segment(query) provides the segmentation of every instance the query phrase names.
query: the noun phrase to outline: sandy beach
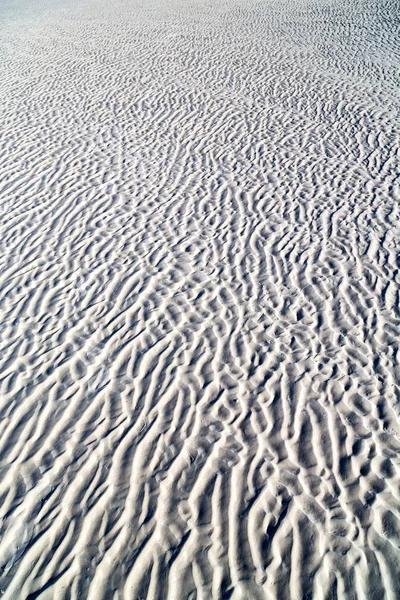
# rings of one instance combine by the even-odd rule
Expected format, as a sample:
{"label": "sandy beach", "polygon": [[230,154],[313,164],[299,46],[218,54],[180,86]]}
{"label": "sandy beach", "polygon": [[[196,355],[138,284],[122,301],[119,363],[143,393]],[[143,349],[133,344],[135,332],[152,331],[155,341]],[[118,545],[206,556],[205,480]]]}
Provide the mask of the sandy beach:
{"label": "sandy beach", "polygon": [[6,600],[392,600],[400,599],[400,9],[397,0],[4,0],[0,10],[0,594]]}

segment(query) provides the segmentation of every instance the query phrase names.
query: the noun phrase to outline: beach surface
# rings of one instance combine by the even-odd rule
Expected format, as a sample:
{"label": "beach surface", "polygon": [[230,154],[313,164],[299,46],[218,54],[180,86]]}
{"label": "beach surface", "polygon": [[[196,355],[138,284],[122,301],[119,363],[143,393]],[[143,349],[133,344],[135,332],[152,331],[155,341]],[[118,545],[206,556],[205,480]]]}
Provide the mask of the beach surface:
{"label": "beach surface", "polygon": [[400,585],[400,257],[400,10],[396,0],[3,0],[0,13],[0,597],[9,600],[398,600]]}

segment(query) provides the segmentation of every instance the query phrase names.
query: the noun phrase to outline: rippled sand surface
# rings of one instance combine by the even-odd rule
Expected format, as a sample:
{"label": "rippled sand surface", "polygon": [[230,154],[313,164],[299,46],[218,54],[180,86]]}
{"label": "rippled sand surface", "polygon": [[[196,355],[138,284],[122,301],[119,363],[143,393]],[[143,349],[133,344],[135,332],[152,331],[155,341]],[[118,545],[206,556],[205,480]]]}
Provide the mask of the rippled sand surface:
{"label": "rippled sand surface", "polygon": [[0,8],[0,591],[6,600],[287,600],[398,600],[400,585],[400,426],[399,363],[400,131],[400,10],[396,0],[242,0],[4,0]]}

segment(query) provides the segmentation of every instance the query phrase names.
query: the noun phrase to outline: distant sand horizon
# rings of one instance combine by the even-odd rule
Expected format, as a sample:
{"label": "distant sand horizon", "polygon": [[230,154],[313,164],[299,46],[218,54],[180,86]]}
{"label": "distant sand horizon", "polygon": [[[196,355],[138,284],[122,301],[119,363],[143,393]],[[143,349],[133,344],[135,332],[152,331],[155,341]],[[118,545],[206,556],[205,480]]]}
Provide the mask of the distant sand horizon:
{"label": "distant sand horizon", "polygon": [[399,386],[400,266],[400,37],[398,4],[393,0],[267,0],[243,2],[232,0],[74,0],[6,0],[0,10],[0,596],[6,600],[397,600],[400,596],[400,399]]}

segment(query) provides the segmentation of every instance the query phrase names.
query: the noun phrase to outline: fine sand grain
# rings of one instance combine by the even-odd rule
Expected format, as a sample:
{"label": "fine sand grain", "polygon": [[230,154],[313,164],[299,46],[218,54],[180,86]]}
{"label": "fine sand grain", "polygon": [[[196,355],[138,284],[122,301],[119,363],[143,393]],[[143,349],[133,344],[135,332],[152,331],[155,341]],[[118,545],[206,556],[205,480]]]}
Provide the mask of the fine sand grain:
{"label": "fine sand grain", "polygon": [[400,596],[400,487],[399,300],[400,12],[397,0],[3,0],[0,9],[0,595],[7,600],[312,600],[397,600]]}

